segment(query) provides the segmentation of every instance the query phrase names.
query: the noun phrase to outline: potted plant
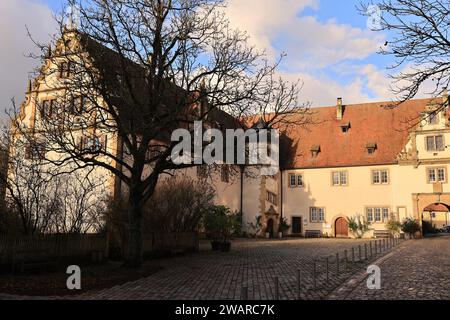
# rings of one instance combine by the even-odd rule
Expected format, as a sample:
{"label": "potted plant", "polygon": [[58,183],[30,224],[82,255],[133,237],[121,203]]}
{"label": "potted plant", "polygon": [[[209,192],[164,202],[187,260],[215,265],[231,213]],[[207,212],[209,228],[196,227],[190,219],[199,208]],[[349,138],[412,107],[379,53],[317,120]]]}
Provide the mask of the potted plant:
{"label": "potted plant", "polygon": [[406,218],[403,222],[401,227],[402,231],[409,235],[409,237],[413,239],[416,233],[421,231],[421,229],[420,225],[415,219],[411,218]]}
{"label": "potted plant", "polygon": [[280,222],[279,229],[279,237],[282,238],[288,230],[289,230],[290,226],[288,223],[286,218],[282,218]]}
{"label": "potted plant", "polygon": [[223,252],[228,252],[231,248],[231,236],[236,225],[236,217],[230,213],[230,211],[227,207],[223,206],[211,206],[208,210],[204,218],[204,225],[205,229],[212,239],[211,244],[213,250],[219,250]]}
{"label": "potted plant", "polygon": [[400,222],[394,219],[390,219],[386,224],[387,231],[388,229],[394,237],[398,237],[400,234],[401,229],[402,225]]}
{"label": "potted plant", "polygon": [[213,251],[216,251],[220,250],[220,222],[219,220],[220,218],[212,207],[209,207],[204,216],[203,221],[204,228],[206,232],[211,240],[211,247]]}

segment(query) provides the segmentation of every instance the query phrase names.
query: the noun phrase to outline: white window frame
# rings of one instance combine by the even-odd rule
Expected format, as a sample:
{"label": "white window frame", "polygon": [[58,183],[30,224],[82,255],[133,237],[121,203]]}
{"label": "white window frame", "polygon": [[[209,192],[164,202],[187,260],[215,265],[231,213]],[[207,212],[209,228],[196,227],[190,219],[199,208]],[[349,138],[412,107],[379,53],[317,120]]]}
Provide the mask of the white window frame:
{"label": "white window frame", "polygon": [[379,170],[372,170],[372,177],[371,177],[373,186],[374,185],[387,185],[390,183],[389,170],[385,169],[381,169]]}
{"label": "white window frame", "polygon": [[313,223],[321,223],[325,222],[325,209],[321,207],[310,207],[310,222]]}

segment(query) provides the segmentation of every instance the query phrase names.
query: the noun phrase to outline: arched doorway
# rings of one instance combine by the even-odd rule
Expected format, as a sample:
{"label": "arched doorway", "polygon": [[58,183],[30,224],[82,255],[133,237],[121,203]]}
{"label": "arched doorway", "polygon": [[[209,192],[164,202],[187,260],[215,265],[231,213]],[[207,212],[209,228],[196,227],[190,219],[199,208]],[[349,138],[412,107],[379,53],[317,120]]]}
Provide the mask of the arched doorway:
{"label": "arched doorway", "polygon": [[273,219],[269,219],[267,222],[266,234],[267,233],[269,233],[269,236],[271,239],[274,238],[274,221]]}
{"label": "arched doorway", "polygon": [[347,238],[349,235],[348,223],[347,219],[340,217],[342,218],[338,218],[335,223],[335,236],[338,238]]}
{"label": "arched doorway", "polygon": [[425,235],[430,233],[434,233],[438,230],[443,228],[449,225],[450,221],[450,210],[448,205],[441,203],[435,203],[429,205],[423,209],[422,218],[422,234]]}

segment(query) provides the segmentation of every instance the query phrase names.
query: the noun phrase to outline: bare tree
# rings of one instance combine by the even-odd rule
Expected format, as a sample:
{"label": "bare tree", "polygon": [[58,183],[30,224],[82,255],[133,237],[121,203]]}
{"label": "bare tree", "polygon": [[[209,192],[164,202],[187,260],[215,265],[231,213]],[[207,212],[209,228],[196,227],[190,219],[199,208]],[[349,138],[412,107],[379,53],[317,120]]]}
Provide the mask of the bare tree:
{"label": "bare tree", "polygon": [[[257,114],[264,115],[265,125],[278,125],[297,107],[298,83],[290,84],[275,77],[275,71],[282,58],[272,63],[266,57],[248,44],[246,33],[232,29],[222,11],[223,0],[87,0],[77,7],[80,18],[76,27],[59,18],[60,31],[50,48],[46,45],[40,45],[45,63],[30,91],[30,96],[38,96],[41,88],[52,91],[52,102],[36,100],[42,121],[36,121],[32,128],[24,128],[18,122],[15,127],[30,138],[38,136],[46,143],[45,161],[67,172],[90,167],[101,168],[113,174],[127,189],[128,246],[126,252],[126,266],[137,267],[142,263],[142,224],[143,208],[153,194],[160,176],[172,170],[197,165],[194,161],[187,165],[175,165],[171,158],[172,151],[177,143],[170,141],[171,132],[179,127],[191,128],[194,120],[201,120],[218,129],[240,126],[239,119]],[[299,107],[295,112],[301,114],[305,110]],[[68,1],[74,7],[76,1]],[[107,143],[118,140],[118,144]]]}
{"label": "bare tree", "polygon": [[443,93],[450,83],[450,35],[449,31],[450,21],[450,0],[380,0],[373,3],[362,3],[359,7],[360,12],[366,14],[373,11],[370,6],[375,3],[381,12],[380,21],[373,26],[375,31],[387,31],[388,36],[392,35],[383,48],[379,49],[381,54],[396,57],[396,63],[389,68],[397,71],[401,66],[404,70],[391,75],[394,81],[393,92],[397,94],[402,102],[414,97],[426,81],[430,80],[434,82],[433,89],[430,93],[436,96]]}
{"label": "bare tree", "polygon": [[8,219],[17,217],[21,225],[21,231],[26,235],[41,233],[84,233],[98,230],[104,210],[101,192],[104,188],[105,182],[99,177],[90,177],[89,171],[82,175],[68,174],[59,174],[54,167],[52,171],[46,164],[43,154],[43,146],[37,141],[31,142],[27,140],[16,140],[13,146],[9,145],[10,135],[6,130],[0,141],[0,149],[14,148],[9,153],[6,166],[8,171],[0,176],[0,182],[6,188],[5,203],[7,214],[14,215]]}
{"label": "bare tree", "polygon": [[214,204],[215,190],[205,179],[195,181],[191,178],[184,176],[165,180],[163,183],[159,184],[150,200],[144,209],[144,230],[151,232],[193,232],[199,230],[200,222],[206,210]]}

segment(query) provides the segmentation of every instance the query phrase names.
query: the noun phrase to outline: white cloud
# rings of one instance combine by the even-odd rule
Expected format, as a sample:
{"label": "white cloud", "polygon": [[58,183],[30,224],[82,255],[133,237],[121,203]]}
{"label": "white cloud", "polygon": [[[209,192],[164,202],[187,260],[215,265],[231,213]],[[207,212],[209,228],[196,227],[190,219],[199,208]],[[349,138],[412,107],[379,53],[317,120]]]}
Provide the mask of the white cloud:
{"label": "white cloud", "polygon": [[32,52],[36,52],[35,46],[27,35],[26,26],[27,26],[35,39],[44,42],[49,41],[51,32],[53,33],[55,25],[51,10],[45,5],[37,1],[31,0],[0,0],[0,69],[1,73],[0,80],[0,113],[11,107],[11,98],[15,98],[17,104],[23,101],[28,75],[39,62],[34,59],[28,58],[25,56]]}
{"label": "white cloud", "polygon": [[376,52],[379,47],[384,43],[384,36],[366,29],[357,28],[346,24],[340,24],[335,18],[324,22],[320,21],[314,16],[300,15],[307,8],[319,10],[320,0],[230,0],[226,12],[233,26],[250,34],[252,43],[260,50],[267,49],[271,56],[279,55],[278,49],[287,52],[288,56],[283,63],[283,77],[289,80],[301,79],[305,84],[301,93],[301,101],[309,101],[316,105],[328,105],[336,103],[336,97],[344,97],[348,103],[356,103],[371,100],[368,90],[380,100],[389,97],[387,82],[384,72],[369,64],[346,70],[352,80],[346,85],[331,77],[330,69],[345,63],[364,60]]}
{"label": "white cloud", "polygon": [[288,81],[294,82],[298,80],[302,80],[303,86],[300,94],[299,101],[306,103],[311,103],[313,107],[326,106],[330,106],[335,104],[338,97],[342,97],[347,104],[358,103],[370,100],[369,94],[364,93],[364,81],[363,77],[357,77],[348,84],[343,84],[330,78],[326,75],[317,75],[313,76],[307,73],[282,73],[281,76]]}
{"label": "white cloud", "polygon": [[243,31],[247,31],[251,38],[251,42],[258,48],[262,50],[267,49],[273,54],[275,51],[272,46],[272,41],[279,33],[288,28],[291,21],[296,19],[296,14],[309,7],[317,10],[319,1],[320,0],[229,0],[228,5],[225,11],[232,25]]}

